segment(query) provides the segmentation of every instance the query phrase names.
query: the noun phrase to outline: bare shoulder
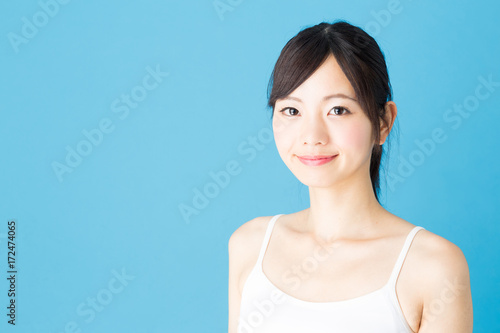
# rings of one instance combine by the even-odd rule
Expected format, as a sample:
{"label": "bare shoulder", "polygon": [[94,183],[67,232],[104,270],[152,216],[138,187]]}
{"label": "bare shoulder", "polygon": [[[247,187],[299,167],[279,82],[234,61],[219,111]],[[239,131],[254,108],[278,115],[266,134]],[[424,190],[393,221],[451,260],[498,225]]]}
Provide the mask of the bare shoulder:
{"label": "bare shoulder", "polygon": [[259,248],[263,238],[268,221],[271,217],[263,217],[257,217],[244,223],[233,232],[228,241],[229,266],[228,287],[228,328],[229,332],[236,332],[238,324],[238,315],[240,311],[240,306],[243,287],[243,281],[245,281],[248,275],[248,267],[250,267],[252,261],[257,261]]}
{"label": "bare shoulder", "polygon": [[414,247],[414,252],[418,254],[419,258],[425,263],[426,275],[432,278],[441,277],[445,274],[463,274],[468,271],[468,265],[464,254],[460,248],[452,242],[428,230],[424,229],[419,231],[415,237],[412,247]]}
{"label": "bare shoulder", "polygon": [[[417,232],[411,246],[410,255],[413,255],[418,262],[419,269],[426,269],[426,276],[432,277],[432,275],[443,274],[445,270],[459,272],[468,271],[467,261],[461,249],[457,245],[443,237],[436,234],[426,229],[422,229]],[[410,230],[417,226],[396,216],[396,220],[399,225],[405,225],[405,235]]]}
{"label": "bare shoulder", "polygon": [[423,307],[421,323],[419,332],[431,332],[451,329],[455,332],[472,332],[472,302],[469,269],[466,258],[462,250],[454,243],[438,235],[427,230],[420,230],[415,236],[412,246],[416,264],[412,270],[415,280],[421,293]]}
{"label": "bare shoulder", "polygon": [[228,244],[229,260],[229,267],[234,285],[239,294],[241,294],[245,282],[252,268],[257,261],[259,253],[269,221],[273,216],[261,216],[248,221],[243,224],[237,229],[233,233],[230,237]]}
{"label": "bare shoulder", "polygon": [[228,244],[228,250],[233,256],[238,257],[238,261],[244,261],[250,256],[255,256],[256,249],[259,249],[267,227],[267,223],[271,218],[271,216],[261,216],[252,219],[244,223],[234,231],[230,237]]}

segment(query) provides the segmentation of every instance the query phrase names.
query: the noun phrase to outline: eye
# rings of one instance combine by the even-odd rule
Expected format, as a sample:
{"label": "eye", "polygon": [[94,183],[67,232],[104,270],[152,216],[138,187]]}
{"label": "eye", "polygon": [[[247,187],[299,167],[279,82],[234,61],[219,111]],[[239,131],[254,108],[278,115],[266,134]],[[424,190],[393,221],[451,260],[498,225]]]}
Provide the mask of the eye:
{"label": "eye", "polygon": [[[289,107],[285,107],[287,108],[284,108],[278,112],[280,112],[283,113],[288,110],[292,111],[292,110],[297,112],[298,114],[298,110],[294,108]],[[293,115],[287,115],[285,116],[291,117],[295,116]]]}
{"label": "eye", "polygon": [[[347,108],[339,106],[336,106],[331,109],[336,116],[343,115],[349,113],[351,113]],[[296,116],[299,112],[296,108],[288,107],[286,107],[282,109],[278,112],[284,113],[289,110],[290,112],[290,114],[284,114],[288,117],[292,117]]]}
{"label": "eye", "polygon": [[350,112],[347,108],[339,106],[336,106],[332,108],[332,110],[335,115],[342,115],[346,113],[350,113]]}

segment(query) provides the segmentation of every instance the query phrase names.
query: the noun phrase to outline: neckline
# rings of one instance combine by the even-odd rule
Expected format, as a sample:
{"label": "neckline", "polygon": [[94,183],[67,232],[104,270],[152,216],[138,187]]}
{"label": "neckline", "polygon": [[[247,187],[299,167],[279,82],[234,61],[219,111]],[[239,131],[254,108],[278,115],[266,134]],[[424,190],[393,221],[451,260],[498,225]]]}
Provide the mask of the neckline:
{"label": "neckline", "polygon": [[[397,280],[399,272],[396,272],[397,268],[402,264],[415,235],[419,230],[424,228],[420,226],[415,226],[407,235],[403,244],[403,246],[398,256],[387,281],[383,286],[366,294],[343,300],[336,301],[318,302],[303,300],[286,293],[275,285],[266,275],[263,270],[263,261],[276,221],[282,214],[276,214],[271,220],[272,226],[270,223],[266,232],[265,241],[261,250],[261,254],[259,255],[259,259],[256,265],[258,270],[270,286],[271,286],[287,298],[296,303],[305,305],[316,306],[335,306],[358,301],[366,298],[371,297],[388,289],[389,294],[391,290],[387,288]],[[395,284],[393,294],[395,295]],[[412,236],[410,242],[410,234]]]}
{"label": "neckline", "polygon": [[[254,266],[254,269],[257,268],[264,280],[271,286],[285,297],[291,301],[299,305],[304,306],[320,307],[331,308],[335,308],[343,305],[350,304],[354,304],[359,301],[369,298],[386,291],[390,294],[389,286],[391,281],[391,279],[385,283],[382,287],[378,289],[363,295],[348,299],[344,300],[323,302],[315,302],[303,300],[295,297],[286,293],[276,286],[266,275],[263,271],[261,261],[261,265]],[[396,296],[394,292],[394,295],[389,295],[389,297],[393,303],[397,302],[397,311],[399,315],[400,320],[407,330],[411,333],[415,333],[407,321],[400,307]]]}
{"label": "neckline", "polygon": [[263,270],[263,259],[258,266],[258,272],[262,275],[269,285],[270,285],[287,298],[297,303],[305,304],[315,306],[334,306],[358,301],[362,299],[367,298],[382,292],[388,287],[390,280],[386,282],[383,286],[377,289],[366,294],[362,295],[356,297],[343,300],[336,301],[318,302],[303,300],[286,293],[275,285],[266,275]]}

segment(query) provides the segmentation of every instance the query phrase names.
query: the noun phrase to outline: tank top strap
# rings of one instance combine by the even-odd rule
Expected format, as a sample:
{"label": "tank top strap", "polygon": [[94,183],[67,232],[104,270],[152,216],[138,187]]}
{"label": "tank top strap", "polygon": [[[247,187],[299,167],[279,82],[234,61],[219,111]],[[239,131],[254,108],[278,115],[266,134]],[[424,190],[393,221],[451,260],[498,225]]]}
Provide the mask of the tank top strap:
{"label": "tank top strap", "polygon": [[257,263],[261,268],[261,264],[266,250],[269,242],[270,238],[275,222],[280,216],[285,214],[278,214],[274,216],[273,216],[268,223],[267,229],[261,246]]}
{"label": "tank top strap", "polygon": [[406,257],[409,250],[411,244],[415,236],[418,231],[426,228],[424,228],[420,226],[415,226],[410,232],[407,237],[400,253],[395,264],[388,282],[389,285],[395,286],[395,284],[400,272],[404,261]]}

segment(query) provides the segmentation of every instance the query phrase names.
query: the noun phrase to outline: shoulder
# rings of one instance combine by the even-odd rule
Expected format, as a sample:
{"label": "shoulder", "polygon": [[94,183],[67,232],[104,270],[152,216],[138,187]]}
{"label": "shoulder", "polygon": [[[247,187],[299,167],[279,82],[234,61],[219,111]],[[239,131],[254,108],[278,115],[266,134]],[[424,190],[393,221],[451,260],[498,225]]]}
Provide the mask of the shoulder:
{"label": "shoulder", "polygon": [[424,263],[425,261],[426,274],[430,279],[434,279],[446,276],[452,274],[458,274],[462,275],[467,272],[468,274],[468,265],[464,254],[460,248],[452,242],[436,234],[425,229],[422,229],[416,234],[413,242],[414,252],[418,254],[419,258]]}
{"label": "shoulder", "polygon": [[230,253],[241,258],[249,254],[249,252],[256,252],[251,249],[260,248],[268,223],[272,216],[259,216],[261,217],[256,217],[244,223],[233,232],[228,241],[228,249]]}
{"label": "shoulder", "polygon": [[415,236],[412,246],[414,251],[418,269],[414,272],[418,277],[418,282],[421,293],[423,308],[421,328],[434,328],[445,327],[451,318],[461,318],[453,325],[462,325],[462,329],[472,324],[472,304],[469,269],[466,258],[462,250],[454,243],[425,229],[419,231]]}
{"label": "shoulder", "polygon": [[[426,276],[433,277],[444,274],[448,271],[459,273],[469,272],[466,259],[461,249],[455,244],[447,239],[424,228],[418,231],[415,235],[412,242],[410,252],[407,256],[412,256],[418,263],[419,269],[426,269]],[[409,231],[417,226],[401,218],[397,218],[398,225],[404,225],[403,234],[408,234]]]}
{"label": "shoulder", "polygon": [[230,237],[228,242],[229,262],[228,285],[228,305],[229,331],[236,332],[236,328],[238,324],[238,314],[240,311],[240,306],[243,288],[243,283],[249,275],[248,269],[252,260],[258,259],[259,245],[259,237],[261,242],[265,232],[266,222],[272,217],[257,217],[244,223],[233,232]]}
{"label": "shoulder", "polygon": [[[469,274],[468,264],[465,255],[459,246],[447,239],[424,228],[418,231],[414,236],[405,262],[408,262],[409,266],[405,268],[411,277],[412,283],[419,291],[423,303],[431,301],[451,284],[460,284],[459,288],[470,289]],[[394,225],[400,225],[401,235],[407,235],[416,225],[394,215],[390,215],[394,220]]]}
{"label": "shoulder", "polygon": [[234,288],[241,294],[243,288],[243,284],[255,263],[256,263],[268,223],[272,216],[263,216],[261,217],[257,217],[246,222],[233,232],[229,239],[228,246],[229,267],[230,283],[232,283]]}

